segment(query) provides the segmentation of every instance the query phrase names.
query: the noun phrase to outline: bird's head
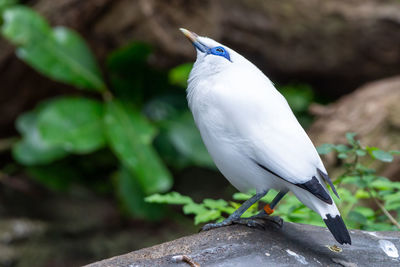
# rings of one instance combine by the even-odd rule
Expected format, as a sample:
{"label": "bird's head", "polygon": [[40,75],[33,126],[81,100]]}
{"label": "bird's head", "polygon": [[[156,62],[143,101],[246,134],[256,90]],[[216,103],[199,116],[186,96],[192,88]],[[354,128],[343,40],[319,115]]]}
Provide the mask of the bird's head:
{"label": "bird's head", "polygon": [[230,68],[244,60],[244,58],[233,50],[217,42],[210,38],[198,36],[197,34],[188,30],[181,28],[181,32],[189,39],[195,48],[197,52],[197,57],[193,70],[201,69],[203,74],[207,74],[210,75],[218,73],[222,71]]}

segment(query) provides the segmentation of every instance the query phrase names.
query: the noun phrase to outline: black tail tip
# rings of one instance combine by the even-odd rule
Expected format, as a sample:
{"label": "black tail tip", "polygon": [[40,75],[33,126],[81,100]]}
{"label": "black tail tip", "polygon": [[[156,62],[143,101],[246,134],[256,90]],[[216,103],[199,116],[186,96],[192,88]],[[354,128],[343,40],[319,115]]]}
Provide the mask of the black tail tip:
{"label": "black tail tip", "polygon": [[340,215],[335,215],[337,216],[333,217],[329,214],[326,214],[326,219],[324,219],[324,221],[330,231],[336,240],[341,244],[347,244],[351,245],[351,239],[348,231]]}

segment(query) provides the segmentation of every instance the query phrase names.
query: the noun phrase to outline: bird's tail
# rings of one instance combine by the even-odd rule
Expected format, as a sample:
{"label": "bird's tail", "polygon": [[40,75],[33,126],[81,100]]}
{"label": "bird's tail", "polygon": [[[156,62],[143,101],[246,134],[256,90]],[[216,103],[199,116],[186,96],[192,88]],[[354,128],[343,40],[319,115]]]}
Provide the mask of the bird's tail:
{"label": "bird's tail", "polygon": [[326,219],[323,219],[328,228],[336,240],[341,244],[346,244],[346,243],[351,245],[351,239],[349,233],[345,224],[340,215],[341,214],[338,214],[332,217],[331,214],[326,214]]}
{"label": "bird's tail", "polygon": [[322,218],[330,231],[336,240],[341,244],[351,244],[351,239],[349,233],[335,204],[336,203],[329,204],[321,200],[313,195],[309,192],[301,188],[294,186],[291,190],[301,202],[319,214]]}

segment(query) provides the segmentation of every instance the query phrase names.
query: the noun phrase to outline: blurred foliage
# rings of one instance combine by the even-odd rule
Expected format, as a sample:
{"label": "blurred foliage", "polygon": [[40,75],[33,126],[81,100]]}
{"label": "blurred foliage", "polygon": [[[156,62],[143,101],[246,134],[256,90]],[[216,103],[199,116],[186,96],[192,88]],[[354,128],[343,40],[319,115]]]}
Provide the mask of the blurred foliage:
{"label": "blurred foliage", "polygon": [[[377,175],[375,170],[371,166],[376,160],[384,162],[393,162],[394,156],[400,154],[400,151],[384,151],[376,147],[362,146],[359,140],[355,139],[356,133],[347,133],[346,138],[349,145],[340,145],[324,144],[317,149],[320,154],[327,154],[333,151],[337,153],[337,157],[342,161],[343,173],[336,179],[335,184],[342,185],[341,192],[342,198],[338,203],[344,217],[352,228],[368,230],[400,230],[400,226],[398,222],[400,219],[400,182],[394,182],[385,177]],[[375,205],[376,210],[372,209]]]}
{"label": "blurred foliage", "polygon": [[[400,154],[400,151],[384,151],[375,147],[363,147],[355,137],[355,133],[346,133],[348,144],[341,144],[337,145],[325,144],[317,148],[320,154],[326,154],[335,151],[342,164],[343,173],[334,181],[341,199],[335,201],[347,225],[352,228],[374,231],[389,231],[400,230],[399,222],[400,216],[400,182],[394,182],[384,177],[375,174],[375,170],[359,162],[365,157],[370,166],[375,160],[386,162],[393,162],[393,155]],[[194,203],[190,197],[183,196],[176,192],[172,192],[163,195],[157,194],[147,197],[146,201],[150,203],[160,203],[178,205],[183,205],[183,213],[188,214],[195,214],[194,220],[195,224],[224,219],[226,215],[232,214],[241,204],[231,201],[206,199],[201,203]],[[321,217],[303,204],[293,195],[289,194],[278,205],[274,214],[280,216],[286,221],[311,224],[320,226],[324,226]],[[244,201],[252,197],[253,194],[236,193],[232,196],[234,200]],[[272,189],[260,202],[270,203],[277,192]],[[254,204],[243,216],[248,217],[258,213],[258,204]],[[376,204],[375,210],[371,207],[370,203]]]}
{"label": "blurred foliage", "polygon": [[[25,171],[34,179],[50,189],[61,192],[69,190],[74,183],[83,184],[98,192],[114,194],[125,214],[139,218],[158,219],[166,213],[163,205],[146,203],[143,198],[151,194],[171,190],[173,179],[168,166],[176,171],[192,165],[215,169],[214,164],[202,142],[191,115],[187,107],[185,90],[192,63],[182,64],[168,71],[154,69],[147,63],[153,49],[148,45],[140,42],[133,42],[110,53],[107,58],[102,71],[91,50],[80,35],[71,29],[60,27],[51,27],[47,21],[31,8],[21,5],[12,0],[0,0],[1,28],[2,36],[16,46],[16,56],[42,74],[53,80],[70,85],[80,90],[71,95],[48,99],[38,104],[34,109],[19,116],[16,122],[16,127],[21,136],[12,149],[14,159],[25,167]],[[308,86],[294,84],[279,88],[301,121],[305,126],[311,121],[307,111],[309,105],[313,100],[312,90]],[[214,205],[211,200],[205,200],[203,209],[192,201],[185,212],[199,214],[201,210],[224,206],[221,201]],[[220,210],[220,214],[235,208],[239,203],[230,202],[230,208]],[[201,215],[197,222],[203,222],[208,216]],[[208,215],[217,218],[214,211]]]}
{"label": "blurred foliage", "polygon": [[4,23],[2,27],[2,33],[4,37],[18,47],[16,53],[19,58],[29,64],[34,68],[45,75],[55,80],[60,81],[74,85],[80,88],[91,89],[101,91],[105,89],[105,85],[103,81],[97,64],[92,53],[83,40],[77,33],[69,29],[62,27],[51,28],[49,24],[38,14],[30,8],[23,6],[15,6],[4,9],[3,16]]}
{"label": "blurred foliage", "polygon": [[[141,43],[133,43],[111,53],[107,59],[105,71],[109,78],[108,86],[91,51],[83,39],[74,31],[60,27],[51,28],[47,21],[33,10],[25,6],[13,5],[11,1],[1,1],[0,5],[2,12],[3,23],[1,28],[2,36],[18,47],[16,53],[19,58],[44,75],[54,80],[66,83],[80,89],[98,93],[59,97],[43,101],[33,110],[21,115],[16,122],[16,126],[22,137],[14,146],[12,152],[16,161],[26,166],[26,170],[34,179],[53,190],[66,191],[73,182],[87,184],[98,192],[107,192],[109,187],[120,201],[122,209],[129,215],[156,220],[163,214],[163,206],[144,203],[144,197],[149,194],[169,190],[172,185],[172,176],[162,160],[176,158],[181,168],[191,164],[210,166],[210,159],[195,130],[193,122],[187,119],[189,114],[185,102],[185,90],[169,82],[169,74],[151,68],[146,62],[152,51],[149,46]],[[200,152],[192,159],[188,147],[195,143]],[[154,146],[155,138],[163,140],[170,146]],[[175,139],[191,135],[188,142],[180,142]],[[176,79],[186,79],[187,76],[179,78],[175,75]]]}
{"label": "blurred foliage", "polygon": [[18,3],[18,0],[0,0],[0,13],[2,13],[4,9],[5,9]]}
{"label": "blurred foliage", "polygon": [[187,64],[183,64],[172,69],[169,74],[169,81],[173,84],[178,85],[185,88],[187,87],[187,81],[191,70],[193,65],[192,63],[185,63]]}
{"label": "blurred foliage", "polygon": [[204,199],[202,203],[199,204],[194,202],[190,197],[182,195],[176,192],[171,192],[163,195],[159,194],[155,194],[145,198],[146,202],[153,203],[166,204],[183,205],[183,210],[184,214],[195,214],[194,222],[197,226],[197,224],[215,220],[219,221],[223,219],[222,213],[230,214],[234,212],[235,208],[234,207],[239,204],[234,202],[228,203],[224,200],[220,199],[218,200],[208,199]]}

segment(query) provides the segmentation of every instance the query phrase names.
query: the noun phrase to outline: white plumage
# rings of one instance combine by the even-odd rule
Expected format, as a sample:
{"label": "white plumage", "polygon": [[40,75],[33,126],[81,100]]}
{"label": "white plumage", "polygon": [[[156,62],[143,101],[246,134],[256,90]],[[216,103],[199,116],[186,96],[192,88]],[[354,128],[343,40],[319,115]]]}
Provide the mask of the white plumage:
{"label": "white plumage", "polygon": [[[207,148],[216,165],[221,172],[239,191],[246,192],[254,188],[258,192],[274,189],[281,191],[292,191],[300,201],[319,214],[326,221],[328,213],[333,219],[340,215],[335,203],[329,204],[298,185],[306,183],[316,177],[322,188],[328,192],[323,178],[317,170],[327,173],[323,164],[314,146],[294,115],[284,97],[277,91],[272,83],[255,65],[233,50],[209,38],[200,37],[189,31],[182,29],[184,33],[193,43],[197,49],[197,58],[189,77],[187,93],[188,102],[196,124]],[[219,47],[223,49],[223,54],[210,49]],[[350,237],[346,240],[337,240],[342,243],[350,243]]]}

